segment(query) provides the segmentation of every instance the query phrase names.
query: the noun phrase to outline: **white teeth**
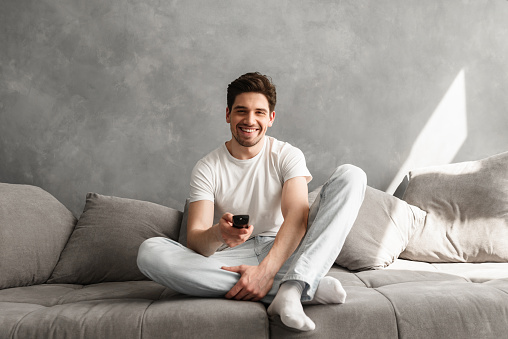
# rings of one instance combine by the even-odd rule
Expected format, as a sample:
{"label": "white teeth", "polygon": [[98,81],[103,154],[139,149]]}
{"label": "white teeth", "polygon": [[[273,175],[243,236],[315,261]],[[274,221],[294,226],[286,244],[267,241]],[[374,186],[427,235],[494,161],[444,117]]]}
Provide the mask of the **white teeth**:
{"label": "white teeth", "polygon": [[255,129],[251,129],[241,128],[242,131],[250,133],[255,131]]}

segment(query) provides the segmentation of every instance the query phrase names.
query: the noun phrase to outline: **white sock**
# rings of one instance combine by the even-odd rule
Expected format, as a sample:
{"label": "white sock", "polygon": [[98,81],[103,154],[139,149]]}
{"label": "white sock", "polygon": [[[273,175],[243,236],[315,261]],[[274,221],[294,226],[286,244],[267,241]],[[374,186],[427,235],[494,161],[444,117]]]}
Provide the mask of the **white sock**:
{"label": "white sock", "polygon": [[281,317],[281,321],[287,326],[293,328],[303,331],[315,330],[315,324],[304,312],[301,302],[301,295],[303,290],[304,284],[299,281],[292,280],[282,283],[274,299],[270,305],[267,311],[269,315],[278,315]]}
{"label": "white sock", "polygon": [[347,295],[339,280],[336,279],[330,276],[326,276],[321,279],[317,289],[314,296],[313,300],[303,303],[306,304],[340,304],[344,303]]}

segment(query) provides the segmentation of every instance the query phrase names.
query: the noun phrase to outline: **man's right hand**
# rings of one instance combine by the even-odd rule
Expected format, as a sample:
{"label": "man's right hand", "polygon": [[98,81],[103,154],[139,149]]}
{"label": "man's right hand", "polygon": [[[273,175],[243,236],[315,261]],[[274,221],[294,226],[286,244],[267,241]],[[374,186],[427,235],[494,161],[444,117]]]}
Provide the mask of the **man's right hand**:
{"label": "man's right hand", "polygon": [[225,213],[221,218],[217,225],[218,235],[217,233],[218,239],[230,247],[234,247],[239,245],[243,243],[248,240],[251,235],[253,231],[254,227],[253,225],[248,225],[248,228],[242,228],[240,229],[233,227],[233,214],[229,213]]}

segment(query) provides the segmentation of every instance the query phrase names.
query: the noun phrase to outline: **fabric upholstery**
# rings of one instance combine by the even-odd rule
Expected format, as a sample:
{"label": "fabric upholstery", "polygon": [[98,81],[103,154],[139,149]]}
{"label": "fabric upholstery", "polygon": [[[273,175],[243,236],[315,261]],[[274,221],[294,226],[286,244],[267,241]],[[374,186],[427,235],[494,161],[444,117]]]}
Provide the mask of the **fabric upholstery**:
{"label": "fabric upholstery", "polygon": [[[337,305],[304,305],[305,313],[316,322],[316,330],[312,332],[298,333],[284,326],[278,316],[270,317],[270,335],[275,338],[421,338],[494,338],[506,336],[508,308],[508,271],[504,271],[504,278],[491,280],[485,279],[483,283],[475,283],[462,276],[457,276],[450,272],[442,272],[437,269],[431,272],[419,271],[419,262],[405,261],[405,269],[391,269],[401,260],[399,259],[385,270],[373,270],[358,272],[350,272],[337,266],[332,267],[328,275],[339,279],[344,287],[348,296],[345,304]],[[464,264],[451,264],[457,268]],[[503,272],[503,267],[498,268]]]}
{"label": "fabric upholstery", "polygon": [[409,182],[404,195],[404,200],[429,212],[424,226],[417,231],[400,257],[408,259],[431,262],[508,262],[508,152],[487,158],[486,159],[413,170],[409,174]]}
{"label": "fabric upholstery", "polygon": [[384,268],[391,264],[405,248],[415,231],[423,226],[425,219],[426,213],[420,209],[386,193],[367,186],[364,200],[355,222],[335,263],[353,270],[360,270]]}
{"label": "fabric upholstery", "polygon": [[[268,316],[264,305],[258,302],[243,302],[221,299],[186,297],[151,281],[111,282],[87,285],[65,284],[47,284],[6,289],[0,291],[0,338],[121,338],[269,338],[331,338],[335,337],[354,338],[497,338],[505,336],[508,311],[508,272],[504,263],[496,263],[499,274],[490,280],[491,267],[480,264],[432,264],[398,259],[386,269],[356,272],[334,265],[327,274],[340,280],[348,295],[346,303],[339,305],[304,305],[305,312],[316,322],[317,328],[311,332],[297,332],[283,325],[278,316]],[[488,268],[481,282],[475,283],[466,277],[466,269],[455,276],[464,266],[475,269],[479,278],[484,267]],[[425,266],[429,271],[420,270]]]}
{"label": "fabric upholstery", "polygon": [[[378,269],[386,267],[392,263],[405,248],[410,238],[416,230],[423,226],[426,213],[417,207],[409,204],[389,194],[367,186],[364,199],[356,220],[348,236],[340,253],[335,262],[340,265],[351,270],[357,270]],[[309,202],[311,203],[319,193],[320,187],[309,194]]]}
{"label": "fabric upholstery", "polygon": [[393,264],[388,267],[388,270],[412,270],[434,272],[438,272],[461,277],[469,281],[477,283],[483,283],[493,280],[504,279],[508,279],[508,263],[431,263],[412,261],[398,258]]}
{"label": "fabric upholstery", "polygon": [[270,333],[272,338],[391,338],[398,338],[397,321],[389,301],[374,289],[363,287],[351,287],[347,286],[345,289],[348,295],[346,303],[338,305],[337,304],[325,305],[309,305],[304,307],[305,313],[316,323],[316,330],[309,332],[297,332],[283,325],[279,316],[270,316]]}
{"label": "fabric upholstery", "polygon": [[424,284],[420,282],[386,285],[378,288],[377,291],[385,296],[392,303],[397,321],[397,326],[400,338],[498,338],[506,336],[508,309],[508,294],[492,286],[465,282],[461,283],[445,282]]}
{"label": "fabric upholstery", "polygon": [[27,185],[21,185],[0,183],[0,289],[44,283],[50,276],[69,237],[76,222],[75,218],[68,209],[49,193],[38,187]]}
{"label": "fabric upholstery", "polygon": [[141,280],[146,279],[139,270],[136,263],[138,249],[142,242],[148,238],[162,236],[177,239],[182,216],[182,212],[150,202],[101,195],[94,193],[88,193],[85,208],[72,234],[48,283],[74,283],[87,284],[111,281]]}
{"label": "fabric upholstery", "polygon": [[9,289],[0,291],[0,338],[135,338],[238,338],[239,332],[242,338],[268,338],[268,320],[264,305],[260,303],[231,301],[225,299],[195,298],[184,296],[151,281],[132,281],[128,282],[116,282],[87,285],[73,285],[69,284],[33,286]]}
{"label": "fabric upholstery", "polygon": [[[181,338],[202,338],[206,339],[213,338],[249,338],[256,339],[269,337],[269,325],[266,310],[263,304],[246,301],[239,301],[223,299],[213,299],[184,297],[176,298],[172,300],[160,300],[155,302],[146,310],[143,328],[143,338],[164,338],[168,337]],[[172,329],[168,336],[168,328]],[[169,318],[170,326],[166,325]]]}

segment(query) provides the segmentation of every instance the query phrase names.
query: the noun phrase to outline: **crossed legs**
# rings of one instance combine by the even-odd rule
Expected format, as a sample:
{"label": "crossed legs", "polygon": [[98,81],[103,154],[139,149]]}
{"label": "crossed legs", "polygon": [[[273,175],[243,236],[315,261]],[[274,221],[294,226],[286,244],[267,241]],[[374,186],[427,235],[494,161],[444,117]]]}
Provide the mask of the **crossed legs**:
{"label": "crossed legs", "polygon": [[[312,330],[315,326],[311,319],[306,316],[301,303],[343,303],[346,297],[346,293],[337,279],[325,276],[338,255],[355,220],[363,199],[366,185],[365,173],[359,168],[349,165],[343,165],[338,168],[324,185],[317,199],[311,207],[309,215],[309,226],[306,234],[299,246],[277,275],[274,286],[262,302],[270,303],[268,313],[272,315],[280,315],[282,322],[288,326],[302,330]],[[141,245],[138,255],[138,266],[143,274],[153,280],[181,293],[205,297],[223,297],[236,283],[239,277],[237,273],[222,270],[221,266],[256,265],[264,258],[259,249],[257,237],[237,247],[219,252],[209,257],[202,256],[169,239],[163,238],[153,238],[146,241]],[[265,244],[264,249],[271,247]]]}

